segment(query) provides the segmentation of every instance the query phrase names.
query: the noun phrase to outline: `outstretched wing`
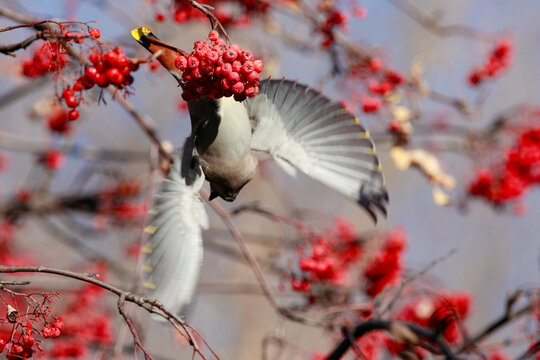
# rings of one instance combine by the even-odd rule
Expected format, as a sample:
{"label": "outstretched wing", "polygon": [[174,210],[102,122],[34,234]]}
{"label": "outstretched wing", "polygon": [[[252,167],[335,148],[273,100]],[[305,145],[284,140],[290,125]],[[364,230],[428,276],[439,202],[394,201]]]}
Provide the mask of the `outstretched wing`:
{"label": "outstretched wing", "polygon": [[358,119],[337,102],[333,102],[319,92],[288,80],[265,80],[260,83],[260,94],[244,101],[253,126],[252,149],[267,152],[289,173],[294,172],[292,165],[314,178],[346,196],[355,200],[366,209],[373,219],[377,220],[373,205],[386,215],[385,203],[389,200],[384,184],[384,180],[374,146],[369,134],[360,123]]}
{"label": "outstretched wing", "polygon": [[[169,172],[169,179],[164,181],[161,191],[155,197],[153,209],[155,216],[151,224],[144,230],[151,235],[148,242],[144,247],[142,251],[148,254],[142,270],[146,273],[144,286],[154,291],[151,295],[161,301],[168,309],[177,312],[191,300],[197,281],[203,253],[201,228],[208,228],[208,218],[198,193],[202,186],[204,179],[200,166],[196,158],[179,154]],[[185,161],[191,161],[186,166]]]}

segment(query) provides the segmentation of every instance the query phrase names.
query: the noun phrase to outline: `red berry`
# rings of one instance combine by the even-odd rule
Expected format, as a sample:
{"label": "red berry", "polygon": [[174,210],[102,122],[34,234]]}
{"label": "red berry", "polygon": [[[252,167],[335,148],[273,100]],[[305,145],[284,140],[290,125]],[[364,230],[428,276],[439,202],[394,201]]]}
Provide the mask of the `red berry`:
{"label": "red berry", "polygon": [[291,282],[291,288],[296,291],[301,291],[302,287],[302,281],[298,279],[292,279]]}
{"label": "red berry", "polygon": [[218,52],[214,51],[209,51],[206,55],[206,59],[214,63],[218,61],[219,57],[219,56]]}
{"label": "red berry", "polygon": [[233,49],[230,49],[226,51],[223,56],[224,60],[228,62],[232,62],[237,59],[237,51]]}
{"label": "red berry", "polygon": [[73,108],[77,107],[79,102],[77,98],[73,95],[72,95],[65,98],[66,105],[71,108]]}
{"label": "red berry", "polygon": [[230,73],[229,72],[228,79],[232,82],[239,82],[240,80],[240,74],[238,72],[234,72],[234,71]]}
{"label": "red berry", "polygon": [[1,353],[4,349],[7,343],[6,342],[4,339],[0,339],[0,351]]}
{"label": "red berry", "polygon": [[132,76],[130,75],[125,75],[124,78],[123,84],[127,86],[132,84],[134,80]]}
{"label": "red berry", "polygon": [[125,76],[129,75],[131,71],[130,67],[126,65],[126,66],[119,68],[120,72]]}
{"label": "red berry", "polygon": [[191,68],[195,68],[199,66],[199,60],[194,56],[189,56],[188,60],[187,58],[188,63],[188,67]]}
{"label": "red berry", "polygon": [[367,96],[363,98],[362,103],[364,112],[368,113],[378,111],[381,105],[381,99]]}
{"label": "red berry", "polygon": [[104,58],[105,62],[106,62],[111,66],[115,66],[118,58],[118,56],[117,52],[113,51],[110,50],[105,53]]}
{"label": "red berry", "polygon": [[131,62],[130,60],[129,65],[130,69],[133,73],[133,71],[137,71],[139,67],[139,64],[135,62]]}
{"label": "red berry", "polygon": [[109,68],[106,72],[107,79],[108,79],[110,83],[117,84],[119,84],[123,82],[124,78],[123,74],[116,68]]}
{"label": "red berry", "polygon": [[107,87],[110,83],[109,84],[109,80],[105,73],[97,73],[95,77],[95,83],[99,86],[103,88]]}
{"label": "red berry", "polygon": [[51,150],[50,150],[44,155],[43,160],[44,165],[48,168],[53,170],[57,170],[61,168],[65,165],[66,161],[64,154],[57,150],[53,149]]}
{"label": "red berry", "polygon": [[68,112],[68,120],[73,121],[77,120],[79,117],[79,112],[76,110],[72,110]]}
{"label": "red berry", "polygon": [[382,65],[383,65],[381,60],[377,58],[371,58],[369,62],[369,66],[371,70],[371,71],[375,72],[379,71],[382,67]]}
{"label": "red berry", "polygon": [[24,335],[23,338],[22,343],[23,347],[27,348],[31,348],[34,345],[35,341],[34,337],[33,337],[30,335]]}
{"label": "red berry", "polygon": [[201,79],[203,77],[203,73],[202,75],[200,68],[197,67],[192,69],[191,74],[195,79]]}
{"label": "red berry", "polygon": [[259,87],[255,85],[256,86],[250,85],[246,87],[245,91],[245,95],[248,97],[253,97],[259,93]]}
{"label": "red berry", "polygon": [[242,67],[242,63],[241,62],[237,60],[232,63],[232,68],[233,72],[238,72],[240,71]]}
{"label": "red berry", "polygon": [[243,62],[250,60],[253,60],[253,54],[251,51],[247,50],[244,50],[240,52],[239,59]]}
{"label": "red berry", "polygon": [[254,65],[253,61],[249,61],[249,60],[245,62],[244,63],[241,69],[241,71],[242,73],[249,74],[254,71]]}
{"label": "red berry", "polygon": [[244,92],[245,87],[243,83],[241,82],[236,82],[232,87],[232,91],[236,94],[240,94]]}
{"label": "red berry", "polygon": [[155,19],[157,22],[161,22],[165,21],[165,15],[163,13],[159,12],[155,14]]}
{"label": "red berry", "polygon": [[83,90],[83,86],[82,84],[79,80],[75,82],[73,86],[73,91],[79,91],[79,92]]}
{"label": "red berry", "polygon": [[249,74],[248,74],[246,78],[248,83],[253,84],[258,84],[260,79],[259,73],[255,71],[254,71]]}
{"label": "red berry", "polygon": [[84,75],[80,77],[78,81],[80,81],[84,89],[89,89],[93,87],[94,85],[94,80],[86,75]]}
{"label": "red berry", "polygon": [[228,77],[229,74],[233,71],[232,69],[232,65],[229,63],[224,63],[222,67],[222,72],[223,76]]}
{"label": "red berry", "polygon": [[68,87],[69,88],[64,89],[62,93],[62,98],[66,99],[67,97],[74,96],[74,90]]}
{"label": "red berry", "polygon": [[68,31],[63,34],[64,38],[64,41],[71,41],[73,37],[73,32],[69,31]]}
{"label": "red berry", "polygon": [[92,29],[89,31],[89,35],[93,38],[95,39],[100,38],[101,34],[100,30],[98,29]]}
{"label": "red berry", "polygon": [[94,51],[89,55],[89,59],[94,65],[99,61],[101,61],[101,53]]}
{"label": "red berry", "polygon": [[83,34],[79,33],[75,33],[74,36],[73,41],[76,43],[80,44],[84,42],[84,38]]}
{"label": "red berry", "polygon": [[182,71],[183,71],[187,68],[188,64],[188,59],[187,61],[186,57],[179,55],[175,60],[175,67]]}
{"label": "red berry", "polygon": [[116,60],[116,66],[117,68],[121,68],[128,65],[128,58],[124,55],[120,55]]}
{"label": "red berry", "polygon": [[258,73],[262,72],[263,68],[263,61],[261,60],[256,60],[253,62],[254,66],[254,70],[258,72]]}
{"label": "red berry", "polygon": [[93,80],[94,80],[98,72],[96,68],[97,67],[90,66],[85,69],[85,75],[89,78]]}
{"label": "red berry", "polygon": [[219,37],[219,33],[217,31],[213,30],[209,33],[208,38],[211,41],[216,41]]}

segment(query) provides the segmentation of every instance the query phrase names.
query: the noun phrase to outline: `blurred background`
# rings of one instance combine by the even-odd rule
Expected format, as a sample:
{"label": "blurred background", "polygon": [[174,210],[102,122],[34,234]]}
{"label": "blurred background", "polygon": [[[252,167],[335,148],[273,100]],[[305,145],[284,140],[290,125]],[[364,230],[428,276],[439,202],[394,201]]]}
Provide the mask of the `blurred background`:
{"label": "blurred background", "polygon": [[[368,15],[361,19],[352,15],[352,1],[339,2],[335,5],[349,16],[345,37],[374,53],[406,77],[421,63],[422,79],[429,88],[453,98],[465,100],[475,110],[466,116],[454,107],[428,97],[406,95],[414,90],[402,89],[403,105],[415,103],[419,110],[418,129],[410,137],[410,146],[425,149],[437,157],[443,171],[456,179],[456,186],[445,190],[452,202],[447,206],[436,205],[429,179],[418,169],[398,170],[388,152],[394,144],[388,132],[389,110],[365,115],[359,106],[355,109],[362,123],[372,132],[380,155],[390,199],[387,218],[373,225],[367,215],[355,204],[302,174],[293,179],[263,157],[259,176],[246,186],[233,204],[218,201],[229,210],[252,202],[277,214],[299,219],[322,231],[332,228],[335,217],[346,218],[358,233],[367,234],[403,227],[408,240],[404,261],[407,272],[422,269],[435,259],[458,250],[428,272],[427,277],[444,288],[472,293],[473,310],[466,323],[472,333],[503,312],[506,294],[518,288],[537,286],[539,279],[539,236],[538,217],[540,194],[534,187],[520,200],[520,212],[510,207],[498,209],[483,201],[467,199],[467,187],[482,159],[474,158],[466,141],[434,130],[439,120],[456,127],[475,130],[488,126],[502,113],[516,105],[537,103],[540,92],[540,28],[537,21],[539,3],[524,0],[414,1],[414,7],[445,25],[462,25],[497,38],[509,38],[515,48],[511,67],[499,78],[480,88],[471,86],[466,79],[471,69],[482,63],[495,42],[457,34],[441,35],[421,24],[399,6],[410,2],[365,0],[353,3]],[[20,75],[21,62],[31,50],[17,52],[17,57],[0,56],[0,100],[17,88],[24,87],[24,96],[15,96],[0,104],[0,150],[8,165],[0,174],[2,201],[6,204],[22,189],[35,190],[47,182],[47,193],[54,195],[90,192],[118,179],[136,179],[152,188],[159,182],[160,172],[150,173],[151,143],[132,118],[108,93],[98,102],[98,92],[80,108],[80,118],[68,136],[52,135],[36,112],[44,98],[58,93],[54,80],[28,79]],[[325,336],[323,330],[281,319],[261,293],[250,267],[239,257],[233,241],[219,218],[209,210],[211,229],[203,234],[205,251],[198,290],[193,302],[183,314],[223,359],[260,359],[262,338],[270,334],[285,335],[289,341],[308,351],[328,351],[336,338]],[[136,257],[126,255],[140,239],[142,226],[115,227],[113,231],[99,231],[100,218],[61,213],[48,216],[30,216],[17,223],[15,247],[32,263],[80,271],[83,261],[99,259],[118,267],[110,267],[106,279],[126,289],[136,286]],[[253,16],[250,26],[232,26],[227,29],[232,40],[263,58],[267,75],[295,79],[319,89],[334,100],[356,101],[343,85],[348,73],[331,78],[332,63],[330,54],[319,46],[321,39],[308,20],[288,10],[278,1],[265,18]],[[161,39],[189,51],[194,40],[206,38],[210,27],[207,21],[189,21],[178,24],[168,12],[168,2],[120,0],[54,1],[0,1],[3,7],[42,18],[92,21],[101,31],[103,41],[123,47],[127,55],[140,58],[148,56],[129,35],[132,28],[148,25]],[[152,70],[144,63],[134,74],[134,84],[128,99],[147,122],[155,126],[159,138],[179,147],[189,133],[190,123],[175,81],[162,69]],[[286,228],[284,235],[269,219],[245,212],[234,219],[259,257],[280,254],[280,237],[296,238],[294,229]],[[190,353],[166,326],[146,321],[142,331],[148,350],[158,359],[188,358]],[[61,148],[66,154],[67,165],[49,176],[36,166],[36,159],[49,147]],[[305,299],[289,289],[277,293],[282,280],[277,277],[269,280],[280,304],[301,305]],[[86,157],[77,149],[102,149],[128,154],[131,160]],[[2,44],[19,41],[33,33],[29,29],[0,33]],[[63,280],[40,275],[43,286],[53,288],[67,286]],[[132,344],[118,318],[114,334],[123,333],[125,346]],[[130,309],[137,321],[147,319],[142,310]],[[504,158],[502,149],[491,154],[490,161]],[[291,35],[312,47],[299,45],[285,35]],[[15,24],[6,18],[0,18],[0,27]],[[156,21],[156,13],[166,14],[165,21]],[[307,6],[317,8],[316,1],[306,1]],[[224,255],[223,248],[230,249],[233,255]]]}

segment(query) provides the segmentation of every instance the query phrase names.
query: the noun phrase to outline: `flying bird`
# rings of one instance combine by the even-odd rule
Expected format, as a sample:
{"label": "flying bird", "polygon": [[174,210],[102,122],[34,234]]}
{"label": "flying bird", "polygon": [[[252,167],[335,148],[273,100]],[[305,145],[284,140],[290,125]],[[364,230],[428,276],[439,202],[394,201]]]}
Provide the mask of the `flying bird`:
{"label": "flying bird", "polygon": [[[388,198],[382,172],[370,134],[360,123],[358,119],[342,106],[315,90],[294,81],[269,79],[260,82],[258,95],[240,102],[230,97],[215,99],[205,97],[187,102],[193,130],[169,175],[169,179],[154,208],[157,214],[148,231],[151,235],[149,245],[145,250],[150,253],[146,287],[156,288],[156,297],[176,311],[188,302],[193,292],[202,256],[202,244],[200,227],[208,223],[199,220],[206,216],[189,196],[199,201],[198,194],[204,177],[210,184],[211,194],[209,200],[219,197],[227,201],[233,201],[239,192],[256,174],[257,160],[252,151],[267,152],[288,174],[294,175],[297,169],[353,200],[363,207],[376,223],[378,211],[385,215]],[[144,47],[156,56],[158,61],[183,85],[182,73],[175,65],[177,54],[189,55],[185,52],[161,41],[145,27],[132,30],[133,37]],[[198,218],[190,218],[188,211],[196,211]],[[160,255],[155,255],[155,250],[161,248]]]}

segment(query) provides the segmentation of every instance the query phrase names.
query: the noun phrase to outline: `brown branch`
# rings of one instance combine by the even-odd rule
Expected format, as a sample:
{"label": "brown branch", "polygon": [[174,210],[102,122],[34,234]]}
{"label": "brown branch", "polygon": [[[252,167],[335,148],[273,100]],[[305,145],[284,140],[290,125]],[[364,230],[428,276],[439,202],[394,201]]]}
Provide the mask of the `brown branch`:
{"label": "brown branch", "polygon": [[212,29],[219,28],[225,37],[228,42],[230,43],[230,38],[227,33],[225,29],[221,23],[213,13],[212,10],[214,10],[213,6],[198,3],[196,0],[184,0],[200,11],[208,18],[212,26]]}
{"label": "brown branch", "polygon": [[[299,316],[288,309],[281,307],[277,303],[267,282],[262,269],[257,259],[248,246],[242,234],[232,220],[228,212],[216,201],[208,201],[209,204],[222,220],[235,240],[241,251],[244,257],[251,267],[263,293],[270,303],[276,312],[288,319],[294,321],[315,326],[321,325],[318,321]],[[206,199],[208,198],[208,194],[202,188],[201,195]]]}
{"label": "brown branch", "polygon": [[137,347],[141,349],[145,356],[145,359],[150,360],[154,360],[151,356],[147,351],[144,346],[141,342],[138,334],[132,319],[126,314],[124,307],[126,298],[122,294],[118,299],[117,304],[117,308],[119,312],[124,319],[132,335],[133,340],[135,345],[135,352]]}
{"label": "brown branch", "polygon": [[14,52],[18,50],[26,49],[29,46],[35,41],[40,39],[44,39],[45,37],[44,32],[42,31],[38,31],[38,32],[22,41],[17,43],[6,45],[0,45],[0,53],[2,53],[6,55],[15,56]]}
{"label": "brown branch", "polygon": [[516,311],[512,311],[512,307],[509,301],[504,314],[490,323],[481,330],[475,335],[470,337],[467,341],[462,344],[456,352],[458,354],[466,350],[469,346],[470,343],[476,345],[481,341],[502,327],[524,315],[531,312],[532,308],[531,304],[526,305]]}
{"label": "brown branch", "polygon": [[[0,273],[18,273],[22,272],[39,273],[47,273],[74,279],[92,284],[100,287],[116,295],[125,301],[134,303],[143,308],[150,313],[154,313],[168,321],[188,342],[193,349],[195,353],[199,354],[203,359],[206,359],[192,333],[197,331],[184,321],[177,315],[170,311],[156,299],[140,296],[124,290],[99,280],[92,276],[75,272],[41,266],[32,266],[28,265],[18,266],[8,266],[0,265]],[[218,358],[210,347],[207,345],[208,349]]]}

